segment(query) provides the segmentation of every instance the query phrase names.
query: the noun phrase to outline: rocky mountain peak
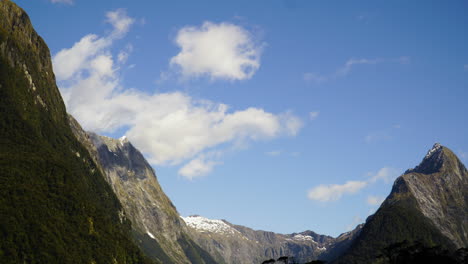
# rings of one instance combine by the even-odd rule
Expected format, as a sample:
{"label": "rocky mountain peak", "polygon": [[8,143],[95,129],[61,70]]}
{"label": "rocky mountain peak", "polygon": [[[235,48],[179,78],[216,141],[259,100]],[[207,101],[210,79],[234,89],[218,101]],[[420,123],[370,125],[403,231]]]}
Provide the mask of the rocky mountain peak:
{"label": "rocky mountain peak", "polygon": [[405,174],[411,173],[415,173],[430,174],[452,169],[456,170],[458,172],[465,170],[464,165],[460,162],[456,156],[451,150],[444,146],[439,143],[435,143],[434,145],[427,153],[420,164],[414,168],[406,171]]}

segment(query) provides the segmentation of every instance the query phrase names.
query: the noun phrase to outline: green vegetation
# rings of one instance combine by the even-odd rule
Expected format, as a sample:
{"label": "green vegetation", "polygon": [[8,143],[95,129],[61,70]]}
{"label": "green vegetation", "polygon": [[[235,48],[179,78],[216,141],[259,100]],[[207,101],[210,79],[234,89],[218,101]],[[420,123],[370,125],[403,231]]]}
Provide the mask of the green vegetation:
{"label": "green vegetation", "polygon": [[389,245],[407,240],[411,242],[418,240],[426,247],[432,247],[438,245],[454,245],[451,241],[440,233],[430,221],[430,220],[423,216],[422,213],[416,210],[416,201],[411,197],[398,197],[396,202],[385,204],[375,213],[367,223],[346,254],[333,263],[373,263],[377,257],[383,253],[385,248]]}
{"label": "green vegetation", "polygon": [[438,263],[443,264],[447,264],[468,263],[468,249],[464,248],[459,249],[455,252],[451,252],[439,246],[433,247],[426,247],[419,241],[412,243],[404,240],[403,242],[390,245],[383,250],[383,254],[378,257],[375,263],[402,264],[416,264],[420,263],[429,264],[434,264]]}
{"label": "green vegetation", "polygon": [[[48,49],[38,35],[34,32],[26,14],[11,2],[6,0],[0,0],[0,44],[7,48],[0,52],[0,238],[0,263],[150,263],[143,255],[130,238],[130,222],[119,215],[121,205],[92,160],[87,151],[74,137],[69,126],[64,106],[54,81]],[[28,73],[34,83],[34,90],[29,78]]]}

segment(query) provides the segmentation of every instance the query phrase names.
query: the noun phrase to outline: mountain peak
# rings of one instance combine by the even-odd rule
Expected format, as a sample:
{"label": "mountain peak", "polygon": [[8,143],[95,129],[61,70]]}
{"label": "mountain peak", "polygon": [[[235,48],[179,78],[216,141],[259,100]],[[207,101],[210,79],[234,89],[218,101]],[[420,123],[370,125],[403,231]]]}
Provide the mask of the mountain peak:
{"label": "mountain peak", "polygon": [[413,173],[432,174],[450,168],[462,168],[463,166],[454,153],[448,148],[444,146],[439,143],[435,143],[431,149],[427,153],[419,165],[412,169],[407,170],[404,174]]}
{"label": "mountain peak", "polygon": [[425,159],[427,159],[441,151],[443,147],[440,143],[435,143],[433,146],[428,152],[425,157]]}

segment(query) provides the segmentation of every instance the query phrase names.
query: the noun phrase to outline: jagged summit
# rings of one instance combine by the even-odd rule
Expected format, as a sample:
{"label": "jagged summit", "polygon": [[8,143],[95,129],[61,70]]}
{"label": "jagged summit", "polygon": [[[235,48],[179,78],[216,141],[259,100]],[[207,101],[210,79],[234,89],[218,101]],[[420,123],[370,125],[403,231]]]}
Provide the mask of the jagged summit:
{"label": "jagged summit", "polygon": [[431,149],[427,153],[419,165],[412,169],[406,170],[405,174],[411,173],[415,173],[430,174],[438,172],[449,169],[454,169],[462,171],[464,170],[464,166],[452,151],[448,148],[444,146],[439,143],[435,143]]}
{"label": "jagged summit", "polygon": [[360,234],[342,257],[335,263],[371,263],[372,258],[376,258],[376,253],[393,244],[405,241],[419,241],[425,246],[430,247],[437,245],[450,250],[468,247],[468,172],[463,164],[450,149],[437,142],[427,153],[420,164],[413,169],[407,171],[396,179],[391,192],[376,213],[368,218]]}
{"label": "jagged summit", "polygon": [[443,148],[443,146],[439,143],[435,143],[433,146],[428,152],[425,157],[425,159],[429,158],[434,154],[435,154]]}

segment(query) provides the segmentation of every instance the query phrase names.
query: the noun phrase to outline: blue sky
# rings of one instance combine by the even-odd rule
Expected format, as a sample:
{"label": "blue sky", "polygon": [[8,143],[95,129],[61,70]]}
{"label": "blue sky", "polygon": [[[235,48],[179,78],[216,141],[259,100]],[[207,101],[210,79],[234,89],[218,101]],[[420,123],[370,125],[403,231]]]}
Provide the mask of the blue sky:
{"label": "blue sky", "polygon": [[464,163],[468,163],[468,103],[468,15],[468,3],[464,1],[292,1],[84,1],[16,0],[30,15],[36,29],[50,47],[57,78],[68,109],[86,128],[113,137],[127,136],[153,164],[162,186],[182,215],[197,214],[259,229],[287,233],[309,230],[336,236],[363,221],[389,193],[394,179],[407,169],[416,166],[436,141],[455,151]]}

